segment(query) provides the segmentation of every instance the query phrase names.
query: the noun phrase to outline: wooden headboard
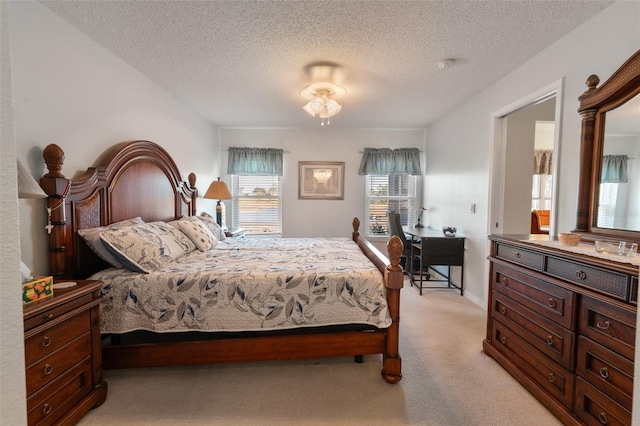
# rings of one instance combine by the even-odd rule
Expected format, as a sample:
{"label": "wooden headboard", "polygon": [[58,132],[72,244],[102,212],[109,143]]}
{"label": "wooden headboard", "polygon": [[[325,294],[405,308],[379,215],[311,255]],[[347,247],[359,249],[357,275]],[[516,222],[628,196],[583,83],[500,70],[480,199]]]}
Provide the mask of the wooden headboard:
{"label": "wooden headboard", "polygon": [[150,141],[136,140],[115,145],[106,151],[98,167],[91,167],[81,176],[75,179],[67,179],[61,173],[65,153],[56,145],[49,145],[42,152],[49,172],[40,179],[41,186],[48,195],[48,205],[52,210],[50,219],[52,227],[49,236],[50,273],[57,279],[85,278],[109,265],[96,256],[77,233],[78,229],[95,228],[138,216],[146,221],[171,220],[187,215],[194,215],[196,211],[196,200],[195,175],[191,172],[188,183],[184,182],[174,161],[162,147]]}

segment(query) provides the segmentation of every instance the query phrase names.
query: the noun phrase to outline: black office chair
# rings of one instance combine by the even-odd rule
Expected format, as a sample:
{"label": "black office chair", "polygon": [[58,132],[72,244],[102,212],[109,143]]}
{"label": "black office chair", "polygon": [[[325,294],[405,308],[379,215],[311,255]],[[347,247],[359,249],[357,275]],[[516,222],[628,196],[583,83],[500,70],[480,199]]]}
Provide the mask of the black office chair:
{"label": "black office chair", "polygon": [[407,266],[407,261],[411,256],[411,244],[412,242],[402,230],[402,225],[400,216],[399,212],[391,211],[387,213],[388,224],[388,228],[390,236],[396,235],[400,238],[403,244],[403,252],[400,261],[400,265],[407,271],[406,264]]}

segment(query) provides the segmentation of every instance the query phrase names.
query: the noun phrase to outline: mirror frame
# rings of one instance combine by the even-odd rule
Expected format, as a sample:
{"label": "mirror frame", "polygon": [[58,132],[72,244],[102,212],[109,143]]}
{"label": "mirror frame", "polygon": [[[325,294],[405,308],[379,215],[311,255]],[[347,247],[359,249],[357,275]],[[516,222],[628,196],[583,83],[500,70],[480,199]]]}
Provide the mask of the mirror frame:
{"label": "mirror frame", "polygon": [[580,160],[580,173],[579,178],[576,229],[572,232],[580,234],[583,240],[592,242],[598,239],[623,240],[627,241],[640,242],[640,231],[604,228],[597,227],[597,208],[600,177],[601,173],[606,117],[606,112],[618,107],[640,93],[640,49],[628,59],[608,80],[599,87],[599,77],[595,75],[590,75],[586,82],[588,88],[579,98],[580,105],[578,111],[582,117],[582,130]]}

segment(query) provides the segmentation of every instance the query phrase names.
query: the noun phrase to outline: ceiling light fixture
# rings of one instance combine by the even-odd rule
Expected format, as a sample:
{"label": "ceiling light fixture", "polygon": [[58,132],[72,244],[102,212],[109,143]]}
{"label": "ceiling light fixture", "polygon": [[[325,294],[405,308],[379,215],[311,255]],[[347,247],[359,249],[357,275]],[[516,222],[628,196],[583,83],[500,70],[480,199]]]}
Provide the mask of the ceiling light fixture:
{"label": "ceiling light fixture", "polygon": [[438,69],[443,70],[448,68],[452,66],[456,61],[455,59],[451,58],[445,58],[447,59],[442,59],[442,60],[438,62],[437,67],[438,65]]}
{"label": "ceiling light fixture", "polygon": [[343,107],[333,98],[338,98],[344,95],[346,91],[343,87],[327,82],[318,82],[305,87],[299,94],[310,101],[302,108],[314,117],[320,117],[322,126],[330,124],[330,118],[338,113]]}

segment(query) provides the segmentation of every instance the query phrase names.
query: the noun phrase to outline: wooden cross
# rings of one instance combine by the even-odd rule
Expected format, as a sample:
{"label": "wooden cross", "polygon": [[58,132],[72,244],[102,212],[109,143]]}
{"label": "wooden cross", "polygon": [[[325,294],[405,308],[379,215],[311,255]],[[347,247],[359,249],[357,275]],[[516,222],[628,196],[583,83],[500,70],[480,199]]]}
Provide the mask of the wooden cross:
{"label": "wooden cross", "polygon": [[47,229],[48,234],[50,234],[54,226],[51,223],[51,215],[52,209],[49,207],[47,207],[48,219],[48,223],[45,227],[46,231]]}

